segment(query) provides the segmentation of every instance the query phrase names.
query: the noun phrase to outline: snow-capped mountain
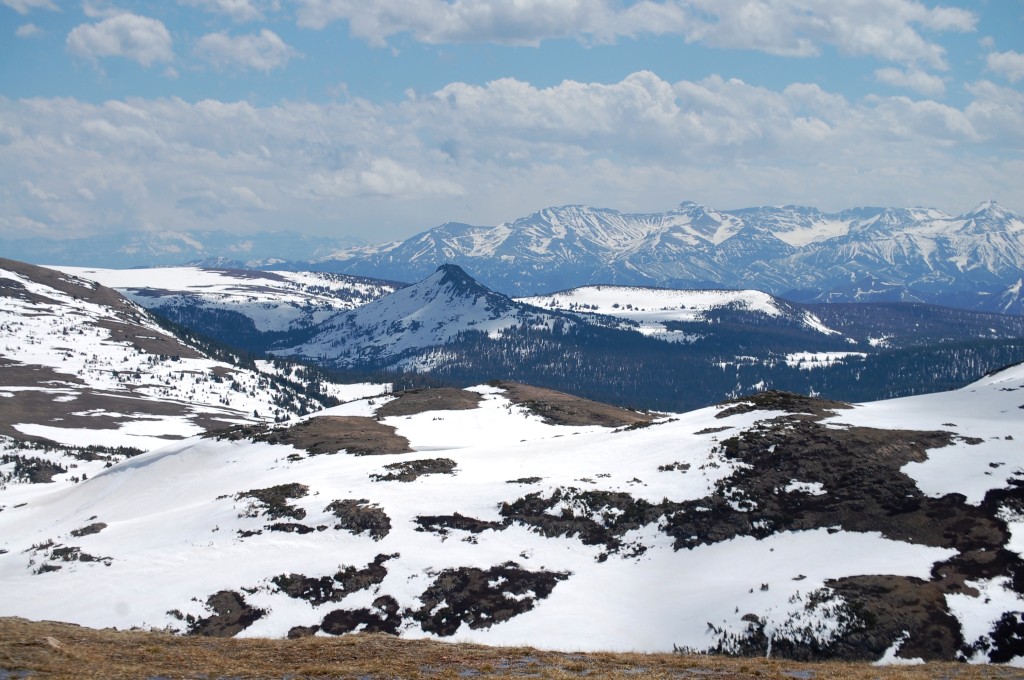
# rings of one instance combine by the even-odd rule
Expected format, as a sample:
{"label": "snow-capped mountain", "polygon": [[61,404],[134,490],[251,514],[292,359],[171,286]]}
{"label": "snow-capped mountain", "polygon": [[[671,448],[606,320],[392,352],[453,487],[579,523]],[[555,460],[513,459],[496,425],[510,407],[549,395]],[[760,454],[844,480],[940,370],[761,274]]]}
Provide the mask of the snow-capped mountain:
{"label": "snow-capped mountain", "polygon": [[[149,449],[196,434],[241,423],[278,420],[324,407],[318,390],[308,394],[307,386],[214,358],[163,329],[149,313],[112,290],[93,281],[52,270],[0,258],[0,396],[0,436],[38,443],[42,445],[125,447]],[[377,394],[382,386],[363,386]]]}
{"label": "snow-capped mountain", "polygon": [[272,267],[276,263],[325,257],[336,251],[361,246],[361,240],[349,237],[318,237],[290,231],[239,234],[221,231],[161,230],[112,234],[70,239],[41,238],[0,239],[0,252],[7,258],[44,265],[61,265],[118,268],[170,266],[205,261],[209,266],[220,257],[221,264],[232,262],[255,268]]}
{"label": "snow-capped mountain", "polygon": [[400,360],[422,350],[447,345],[460,334],[469,331],[480,331],[494,338],[511,328],[528,324],[549,326],[554,323],[554,316],[519,303],[480,284],[455,265],[443,265],[424,280],[348,311],[338,313],[319,324],[309,339],[299,345],[271,347],[276,355],[310,357],[334,366],[397,365]]}
{"label": "snow-capped mountain", "polygon": [[1024,370],[1019,365],[954,392],[852,406],[776,392],[689,413],[654,418],[515,384],[421,391],[351,402],[289,426],[241,429],[218,438],[192,438],[114,465],[82,481],[0,492],[0,615],[65,620],[96,627],[149,627],[212,635],[270,636],[335,635],[360,630],[566,650],[697,650],[807,658],[1024,662],[1019,633],[1024,606],[1020,536],[1024,531],[1022,468]]}
{"label": "snow-capped mountain", "polygon": [[1012,291],[1024,269],[1024,219],[991,200],[958,217],[923,208],[861,208],[829,213],[801,206],[769,207],[722,211],[688,202],[667,213],[629,214],[583,206],[551,208],[493,227],[447,223],[377,252],[317,262],[319,268],[401,280],[419,280],[440,264],[454,262],[503,293],[529,295],[599,283],[642,286],[751,288],[808,301],[914,300],[1002,312],[1020,313],[1019,300]]}

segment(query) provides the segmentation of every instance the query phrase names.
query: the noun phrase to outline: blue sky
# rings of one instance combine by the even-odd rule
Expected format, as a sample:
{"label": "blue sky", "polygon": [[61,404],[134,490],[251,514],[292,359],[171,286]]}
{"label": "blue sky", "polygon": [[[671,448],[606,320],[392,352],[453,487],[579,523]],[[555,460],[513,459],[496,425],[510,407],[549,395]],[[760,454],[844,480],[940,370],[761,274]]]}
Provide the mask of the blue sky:
{"label": "blue sky", "polygon": [[689,199],[721,209],[792,202],[832,210],[863,205],[926,205],[957,214],[990,197],[1024,213],[1024,0],[679,0],[189,0],[115,1],[0,0],[0,236],[75,235],[145,229],[293,230],[358,237],[371,242],[400,238],[449,220],[492,225],[547,206],[580,203],[629,211],[662,211]]}

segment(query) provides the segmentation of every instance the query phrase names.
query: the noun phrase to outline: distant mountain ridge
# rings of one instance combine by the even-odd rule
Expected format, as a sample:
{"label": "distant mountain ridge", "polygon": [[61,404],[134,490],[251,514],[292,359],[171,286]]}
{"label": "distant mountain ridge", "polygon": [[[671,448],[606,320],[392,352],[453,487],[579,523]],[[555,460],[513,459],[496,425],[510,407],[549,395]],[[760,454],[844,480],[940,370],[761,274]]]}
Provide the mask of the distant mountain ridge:
{"label": "distant mountain ridge", "polygon": [[120,269],[142,267],[167,266],[201,263],[207,266],[258,268],[284,262],[308,260],[324,257],[341,249],[359,247],[361,240],[350,237],[323,237],[307,235],[292,231],[262,232],[243,234],[221,231],[162,230],[112,234],[68,239],[58,239],[37,237],[20,239],[0,238],[0,254],[6,258],[45,265],[102,267]]}
{"label": "distant mountain ridge", "polygon": [[802,206],[765,207],[720,211],[688,201],[666,213],[632,214],[577,205],[549,208],[495,227],[447,223],[385,248],[343,252],[313,263],[317,269],[406,281],[422,279],[442,263],[457,263],[493,289],[511,295],[532,295],[597,283],[684,288],[752,288],[800,301],[917,301],[1008,313],[1024,313],[1020,292],[1024,263],[1024,218],[990,200],[957,217],[927,208],[859,208],[830,213]]}

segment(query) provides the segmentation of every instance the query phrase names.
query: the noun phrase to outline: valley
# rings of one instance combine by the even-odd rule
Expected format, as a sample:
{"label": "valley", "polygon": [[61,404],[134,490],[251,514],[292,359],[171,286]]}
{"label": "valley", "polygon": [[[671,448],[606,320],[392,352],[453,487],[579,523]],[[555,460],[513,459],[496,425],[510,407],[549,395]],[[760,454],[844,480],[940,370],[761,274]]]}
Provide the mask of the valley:
{"label": "valley", "polygon": [[767,388],[852,400],[889,398],[957,387],[989,371],[1024,359],[1024,317],[907,303],[799,304],[753,290],[682,290],[612,286],[588,286],[542,296],[511,298],[494,291],[456,265],[443,265],[422,281],[404,285],[327,274],[174,268],[147,270],[64,269],[67,273],[95,278],[171,322],[246,351],[310,363],[335,372],[340,380],[434,381],[463,387],[499,378],[519,381],[634,408],[676,411],[693,409]]}

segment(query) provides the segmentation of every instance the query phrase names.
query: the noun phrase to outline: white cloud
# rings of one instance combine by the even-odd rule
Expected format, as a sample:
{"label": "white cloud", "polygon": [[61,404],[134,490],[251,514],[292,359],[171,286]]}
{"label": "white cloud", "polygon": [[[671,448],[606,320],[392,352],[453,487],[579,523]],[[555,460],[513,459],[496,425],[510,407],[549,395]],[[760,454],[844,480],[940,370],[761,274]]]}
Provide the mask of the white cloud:
{"label": "white cloud", "polygon": [[916,69],[904,70],[896,68],[881,68],[874,72],[876,79],[880,82],[895,87],[906,88],[927,96],[942,96],[945,92],[945,83],[941,77]]}
{"label": "white cloud", "polygon": [[297,53],[276,34],[268,29],[262,29],[259,33],[234,37],[222,32],[204,35],[198,42],[195,49],[196,54],[219,68],[234,68],[251,69],[266,72],[285,65]]}
{"label": "white cloud", "polygon": [[1002,75],[1012,82],[1016,82],[1020,80],[1024,79],[1024,54],[1013,51],[995,52],[989,54],[986,61],[988,70]]}
{"label": "white cloud", "polygon": [[168,62],[173,60],[172,41],[170,33],[160,20],[129,13],[120,13],[93,24],[83,24],[76,27],[69,33],[66,41],[69,50],[75,55],[94,60],[101,57],[124,57],[147,67],[157,62]]}
{"label": "white cloud", "polygon": [[42,30],[34,24],[29,23],[19,26],[15,31],[15,35],[20,38],[30,38],[38,36],[42,34]]}
{"label": "white cloud", "polygon": [[310,178],[309,195],[322,199],[366,197],[406,200],[428,197],[456,197],[465,194],[465,189],[456,182],[442,178],[424,176],[418,170],[403,165],[388,157],[379,157],[358,163],[361,167],[351,168],[335,172],[317,173]]}
{"label": "white cloud", "polygon": [[967,85],[967,91],[974,97],[965,112],[970,118],[985,129],[990,137],[999,142],[1000,149],[1021,155],[1021,147],[1024,143],[1024,93],[1012,88],[1002,87],[987,81],[982,81]]}
{"label": "white cloud", "polygon": [[116,16],[125,12],[111,4],[109,0],[82,0],[82,11],[87,17],[96,19],[99,18],[108,18]]}
{"label": "white cloud", "polygon": [[814,84],[795,83],[779,91],[716,76],[697,81],[669,82],[650,72],[639,72],[613,83],[566,82],[547,88],[508,78],[483,85],[455,83],[393,103],[372,103],[358,98],[322,105],[286,101],[266,108],[243,102],[129,99],[96,105],[72,99],[0,100],[0,231],[65,227],[75,230],[189,227],[250,229],[300,225],[310,230],[355,232],[372,223],[374,231],[360,235],[375,241],[403,236],[447,220],[494,224],[547,205],[582,202],[628,210],[660,210],[688,197],[725,208],[759,204],[800,203],[831,209],[861,205],[931,205],[954,212],[992,194],[1017,211],[1024,208],[1024,187],[1019,183],[1024,153],[1024,93],[986,81],[969,85],[966,107],[901,97],[872,96],[856,102]]}
{"label": "white cloud", "polygon": [[207,11],[226,15],[239,22],[259,20],[264,19],[264,14],[258,6],[251,0],[178,0],[178,4],[201,8]]}
{"label": "white cloud", "polygon": [[832,45],[844,53],[857,56],[871,56],[904,63],[923,63],[936,68],[945,68],[944,48],[923,37],[918,28],[922,26],[934,31],[972,31],[976,20],[974,15],[963,10],[929,9],[915,0],[777,0],[773,2],[762,0],[735,0],[731,2],[717,2],[713,0],[692,0],[688,3],[713,17],[694,31],[693,35],[711,44],[725,47],[758,49],[775,54],[806,56],[819,53],[824,45]]}
{"label": "white cloud", "polygon": [[547,39],[572,37],[598,42],[645,35],[677,35],[688,41],[728,48],[752,49],[780,55],[805,56],[818,55],[824,46],[833,46],[847,54],[871,56],[906,63],[923,63],[936,68],[945,67],[944,48],[921,35],[920,28],[936,31],[974,31],[977,17],[969,11],[952,8],[929,8],[916,0],[640,0],[628,3],[603,0],[400,0],[299,0],[298,19],[301,26],[319,29],[334,21],[347,21],[352,34],[380,47],[393,35],[407,33],[425,43],[493,42],[505,44],[536,45]]}
{"label": "white cloud", "polygon": [[59,11],[58,6],[51,0],[0,0],[5,5],[9,7],[18,13],[24,15],[35,9],[44,9],[54,11]]}
{"label": "white cloud", "polygon": [[545,39],[573,35],[577,30],[587,34],[597,15],[605,15],[607,11],[602,0],[523,0],[516,2],[494,0],[457,0],[451,3],[441,0],[381,0],[370,3],[359,0],[300,0],[298,14],[300,25],[319,29],[336,20],[348,20],[352,34],[380,46],[392,35],[409,32],[419,40],[430,43],[469,42],[494,42],[508,44],[536,44]]}

